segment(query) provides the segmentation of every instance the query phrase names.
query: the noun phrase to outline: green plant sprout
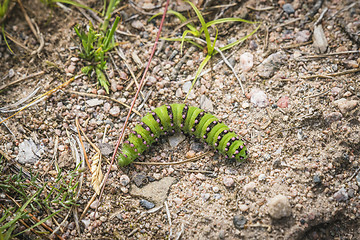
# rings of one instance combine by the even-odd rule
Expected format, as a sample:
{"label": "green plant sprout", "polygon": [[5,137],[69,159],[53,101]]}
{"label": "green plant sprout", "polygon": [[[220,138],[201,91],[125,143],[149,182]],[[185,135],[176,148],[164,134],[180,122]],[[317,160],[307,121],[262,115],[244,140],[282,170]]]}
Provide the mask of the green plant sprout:
{"label": "green plant sprout", "polygon": [[120,1],[118,0],[111,0],[109,4],[105,15],[105,19],[103,23],[100,28],[99,32],[95,30],[91,22],[89,24],[89,28],[87,33],[82,29],[81,31],[77,25],[74,29],[77,35],[81,41],[81,53],[78,55],[89,63],[89,64],[81,69],[81,71],[89,76],[94,72],[95,72],[97,78],[99,83],[105,90],[109,95],[109,83],[104,72],[106,69],[106,58],[105,54],[116,46],[114,39],[114,34],[120,20],[117,16],[111,29],[109,31],[108,27],[111,16],[116,6]]}
{"label": "green plant sprout", "polygon": [[[254,22],[246,20],[239,18],[224,18],[206,22],[205,21],[201,13],[197,7],[193,3],[188,0],[184,0],[184,2],[188,3],[192,8],[196,14],[201,24],[202,25],[199,31],[194,24],[188,20],[185,16],[178,12],[171,10],[167,12],[176,16],[188,29],[184,31],[181,38],[161,38],[168,41],[181,41],[180,47],[182,52],[183,45],[185,41],[190,43],[198,47],[203,50],[204,48],[203,46],[195,42],[196,40],[205,41],[200,38],[204,33],[205,39],[207,54],[205,58],[201,63],[199,67],[196,72],[192,85],[185,99],[185,102],[191,90],[195,84],[197,79],[204,68],[208,62],[214,54],[220,53],[224,59],[224,57],[221,51],[224,51],[233,47],[244,41],[251,36],[258,30],[260,26],[260,22]],[[242,38],[238,40],[223,47],[217,48],[216,43],[218,35],[218,30],[215,25],[222,23],[226,23],[227,22],[242,22],[252,24],[259,24],[254,31]],[[211,40],[211,37],[208,28],[213,26],[215,29],[215,34],[214,41]],[[154,18],[163,14],[159,13],[151,17],[149,20],[150,21]],[[187,37],[188,34],[191,34],[195,37]]]}
{"label": "green plant sprout", "polygon": [[10,0],[1,0],[0,3],[0,23],[5,16],[8,10],[8,5],[9,7]]}

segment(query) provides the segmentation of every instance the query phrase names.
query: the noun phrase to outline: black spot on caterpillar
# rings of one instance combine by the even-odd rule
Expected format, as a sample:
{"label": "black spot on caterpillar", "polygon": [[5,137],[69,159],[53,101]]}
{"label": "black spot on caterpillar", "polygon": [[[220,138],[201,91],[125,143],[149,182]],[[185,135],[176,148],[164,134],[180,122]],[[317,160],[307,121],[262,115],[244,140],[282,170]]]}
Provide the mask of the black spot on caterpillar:
{"label": "black spot on caterpillar", "polygon": [[201,139],[208,144],[215,148],[227,158],[231,158],[241,162],[247,158],[247,151],[246,144],[220,120],[214,116],[199,108],[182,104],[173,104],[169,105],[164,105],[155,109],[143,117],[140,124],[136,125],[132,132],[124,142],[117,156],[119,166],[124,166],[131,163],[154,143],[158,141],[158,139],[161,135],[165,135],[179,131],[189,134]]}

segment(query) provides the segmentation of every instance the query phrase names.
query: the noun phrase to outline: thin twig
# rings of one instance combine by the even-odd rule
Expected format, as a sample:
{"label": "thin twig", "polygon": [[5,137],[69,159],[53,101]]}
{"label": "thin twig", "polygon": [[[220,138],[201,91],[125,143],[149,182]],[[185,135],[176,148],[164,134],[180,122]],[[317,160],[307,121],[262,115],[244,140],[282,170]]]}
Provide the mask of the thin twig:
{"label": "thin twig", "polygon": [[274,30],[278,28],[283,27],[290,24],[294,23],[301,20],[300,16],[299,18],[297,18],[290,20],[286,22],[273,27],[272,28],[271,30]]}
{"label": "thin twig", "polygon": [[305,76],[301,78],[306,79],[319,78],[317,77],[324,78],[331,78],[335,76],[339,76],[353,73],[358,72],[360,71],[360,68],[356,68],[356,69],[347,70],[342,72],[332,73],[325,75],[319,75]]}
{"label": "thin twig", "polygon": [[320,96],[325,94],[329,92],[331,90],[329,90],[316,94],[305,97],[306,98],[311,98]]}
{"label": "thin twig", "polygon": [[[137,88],[139,88],[139,83],[138,85],[137,78],[136,79],[135,75],[130,66],[131,65],[129,65],[124,53],[120,47],[115,48],[116,51],[122,60],[124,61],[125,65],[128,69],[132,77],[134,82],[135,82]],[[142,97],[144,98],[144,96],[142,92],[140,91]]]}
{"label": "thin twig", "polygon": [[322,20],[324,16],[328,9],[326,6],[325,8],[322,12],[318,19],[317,20],[314,24],[314,26],[318,25]]}
{"label": "thin twig", "polygon": [[76,117],[76,125],[78,133],[78,137],[80,142],[80,146],[82,147],[84,155],[85,160],[92,175],[91,168],[91,166],[88,160],[88,159],[85,149],[82,139],[80,132],[80,131],[83,132],[83,130],[82,130],[78,120],[78,117]]}
{"label": "thin twig", "polygon": [[45,73],[44,71],[39,71],[41,72],[34,73],[27,76],[21,78],[9,83],[4,85],[0,87],[0,91],[4,89],[5,89],[10,86],[18,83],[28,79],[31,78],[33,78],[37,76],[41,75]]}
{"label": "thin twig", "polygon": [[50,95],[63,87],[67,86],[69,84],[75,79],[82,76],[83,75],[78,75],[80,76],[74,77],[57,87],[41,95],[31,102],[20,109],[19,111],[5,119],[0,122],[0,124],[4,122],[13,117],[19,113],[33,104],[37,102],[42,100],[42,98]]}
{"label": "thin twig", "polygon": [[246,6],[246,8],[247,8],[254,11],[268,11],[274,9],[274,7],[273,6],[269,6],[261,8],[255,8],[251,6]]}
{"label": "thin twig", "polygon": [[167,202],[166,200],[164,203],[167,216],[167,217],[169,224],[169,234],[168,239],[170,240],[172,235],[172,225],[171,216]]}
{"label": "thin twig", "polygon": [[137,90],[130,108],[125,121],[120,135],[115,148],[114,152],[112,156],[111,163],[106,174],[104,178],[104,183],[101,189],[101,192],[99,198],[101,203],[102,197],[106,183],[108,177],[112,166],[116,156],[117,151],[124,135],[128,120],[129,120],[132,110],[133,109],[142,86],[149,68],[150,66],[151,61],[155,52],[158,41],[160,37],[160,35],[163,25],[170,0],[167,0],[166,3],[163,16],[162,15],[162,20],[160,24],[158,33],[156,37],[155,41],[150,57],[144,72],[142,79],[141,79],[139,88]]}
{"label": "thin twig", "polygon": [[182,234],[183,234],[184,230],[184,223],[182,223],[180,232],[178,233],[176,238],[175,239],[175,240],[179,240],[180,239]]}
{"label": "thin twig", "polygon": [[356,51],[352,51],[336,52],[330,53],[317,55],[313,55],[303,56],[302,58],[310,59],[317,58],[326,58],[330,56],[335,56],[349,54],[356,54],[356,53],[360,54],[360,51],[358,50],[354,50]]}

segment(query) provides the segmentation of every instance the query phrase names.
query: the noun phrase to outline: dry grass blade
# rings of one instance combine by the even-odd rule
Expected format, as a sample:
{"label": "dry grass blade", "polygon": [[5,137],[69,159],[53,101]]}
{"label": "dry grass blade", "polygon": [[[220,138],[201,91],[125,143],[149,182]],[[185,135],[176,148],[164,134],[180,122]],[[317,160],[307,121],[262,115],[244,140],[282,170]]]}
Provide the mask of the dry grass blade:
{"label": "dry grass blade", "polygon": [[101,183],[103,178],[103,174],[101,170],[101,154],[98,152],[92,157],[91,169],[92,174],[91,183],[92,184],[95,191],[99,196],[101,188]]}
{"label": "dry grass blade", "polygon": [[74,77],[57,87],[39,96],[31,102],[23,107],[17,112],[5,119],[0,122],[0,124],[8,120],[16,115],[36,102],[41,100],[43,97],[48,96],[55,92],[63,87],[64,87],[71,83],[73,80],[83,76],[84,75],[80,75],[78,76],[74,78]]}

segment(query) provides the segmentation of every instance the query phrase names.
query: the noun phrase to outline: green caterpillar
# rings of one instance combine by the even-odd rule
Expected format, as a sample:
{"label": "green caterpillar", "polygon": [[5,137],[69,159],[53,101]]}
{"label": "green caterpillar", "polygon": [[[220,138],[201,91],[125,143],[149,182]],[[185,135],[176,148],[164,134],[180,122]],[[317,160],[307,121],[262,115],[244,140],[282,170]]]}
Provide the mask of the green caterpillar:
{"label": "green caterpillar", "polygon": [[143,117],[140,124],[136,125],[133,131],[122,145],[122,149],[118,153],[117,158],[119,166],[124,166],[130,164],[139,156],[150,147],[152,143],[157,142],[160,136],[179,131],[193,135],[201,139],[216,149],[221,153],[225,155],[225,158],[231,158],[241,162],[248,157],[246,145],[238,136],[216,117],[199,108],[182,104],[172,104],[170,105],[164,105],[155,109]]}

